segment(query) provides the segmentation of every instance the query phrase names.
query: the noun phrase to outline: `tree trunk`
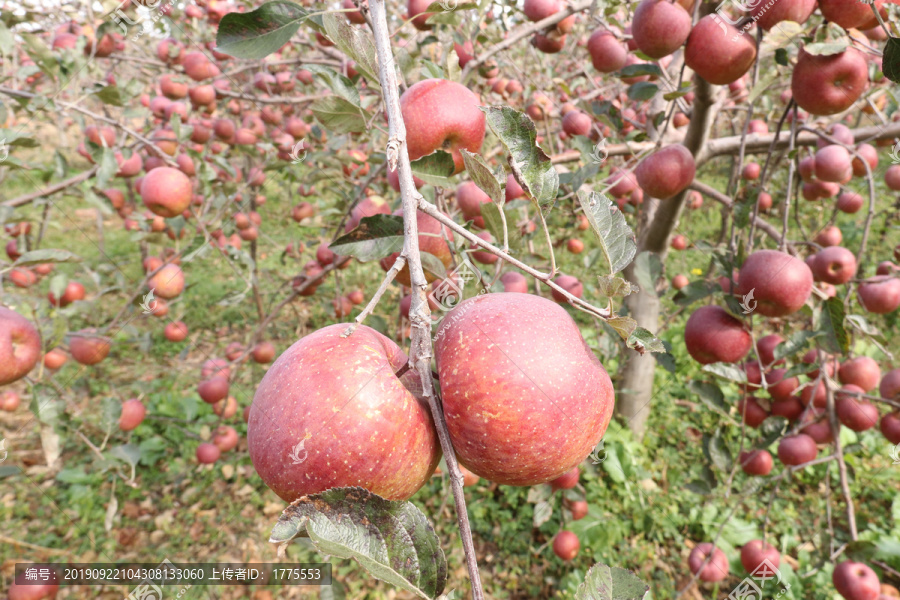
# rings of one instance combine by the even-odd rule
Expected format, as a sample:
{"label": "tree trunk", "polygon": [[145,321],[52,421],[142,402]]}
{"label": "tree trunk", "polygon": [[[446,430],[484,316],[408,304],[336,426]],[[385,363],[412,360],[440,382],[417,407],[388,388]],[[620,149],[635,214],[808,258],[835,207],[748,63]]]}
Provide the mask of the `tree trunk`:
{"label": "tree trunk", "polygon": [[[624,365],[620,370],[617,385],[619,393],[615,412],[624,419],[636,439],[643,439],[651,407],[656,361],[652,353],[639,354],[631,351]],[[670,237],[677,224],[688,190],[670,199],[662,201],[645,197],[637,243],[637,253],[648,251],[657,255],[664,265]],[[697,158],[704,149],[715,115],[712,87],[701,79],[695,78],[695,96],[691,118],[683,143]],[[659,326],[660,300],[655,294],[642,291],[626,296],[625,303],[631,316],[643,327],[655,334]],[[624,276],[633,283],[637,284],[632,263],[624,270]]]}

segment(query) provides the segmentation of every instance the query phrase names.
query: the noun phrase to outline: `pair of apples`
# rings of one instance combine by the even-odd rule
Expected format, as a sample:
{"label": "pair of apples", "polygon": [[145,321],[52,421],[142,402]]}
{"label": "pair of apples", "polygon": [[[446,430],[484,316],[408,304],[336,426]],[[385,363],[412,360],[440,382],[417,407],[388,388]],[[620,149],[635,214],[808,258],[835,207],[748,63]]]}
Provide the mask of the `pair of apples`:
{"label": "pair of apples", "polygon": [[[607,372],[584,341],[572,317],[557,303],[531,294],[492,293],[465,300],[446,315],[436,338],[435,351],[446,424],[459,461],[475,474],[501,484],[527,486],[551,481],[577,466],[597,445],[610,422],[615,394]],[[360,486],[390,500],[410,498],[434,472],[441,455],[439,440],[415,369],[397,374],[407,362],[407,356],[392,340],[363,325],[345,338],[346,323],[322,328],[298,341],[277,359],[259,385],[249,414],[248,443],[252,463],[266,484],[287,502],[334,487]]]}

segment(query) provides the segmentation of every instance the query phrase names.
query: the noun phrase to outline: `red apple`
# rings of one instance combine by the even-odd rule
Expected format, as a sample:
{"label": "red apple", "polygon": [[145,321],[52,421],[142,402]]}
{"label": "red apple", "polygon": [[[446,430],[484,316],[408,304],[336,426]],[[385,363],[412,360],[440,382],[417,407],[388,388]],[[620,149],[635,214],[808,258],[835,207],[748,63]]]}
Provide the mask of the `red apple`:
{"label": "red apple", "polygon": [[184,340],[188,334],[187,326],[181,320],[168,323],[164,330],[164,337],[171,342],[179,342]]}
{"label": "red apple", "polygon": [[760,314],[772,317],[789,315],[800,309],[806,302],[812,290],[813,282],[813,275],[809,267],[801,260],[783,252],[772,250],[760,250],[747,257],[740,271],[738,278],[737,295],[746,296],[752,292],[756,301],[756,309]]}
{"label": "red apple", "polygon": [[71,334],[69,344],[69,351],[75,361],[83,365],[93,365],[102,361],[109,354],[111,347],[111,339],[98,335],[94,329],[85,329]]}
{"label": "red apple", "polygon": [[811,268],[816,278],[821,281],[835,285],[840,285],[847,282],[855,276],[857,271],[857,264],[855,256],[847,249],[841,246],[831,246],[825,248],[817,253]]}
{"label": "red apple", "polygon": [[[794,101],[803,109],[814,115],[832,115],[843,111],[852,106],[868,86],[868,71],[866,57],[852,46],[840,53],[827,55],[816,55],[810,54],[801,49],[795,66],[793,70],[791,86]],[[871,9],[865,5],[860,5],[860,8]]]}
{"label": "red apple", "polygon": [[179,215],[189,208],[192,198],[192,185],[190,180],[184,173],[177,169],[169,167],[158,167],[145,175],[140,187],[140,194],[144,203],[153,213],[166,218],[172,218]]}
{"label": "red apple", "polygon": [[642,0],[635,10],[632,23],[632,34],[634,42],[641,51],[649,57],[657,59],[670,55],[683,45],[692,31],[691,15],[681,5],[663,0]]}
{"label": "red apple", "polygon": [[685,62],[697,75],[712,84],[725,85],[732,83],[748,72],[756,58],[756,48],[751,36],[740,35],[736,28],[726,23],[716,15],[712,14],[701,18],[693,28],[688,38],[684,52]]}
{"label": "red apple", "polygon": [[576,557],[580,548],[580,543],[579,539],[575,533],[567,530],[561,530],[554,539],[552,545],[554,553],[560,558],[565,561],[571,561]]}
{"label": "red apple", "polygon": [[881,377],[881,372],[878,363],[872,358],[865,356],[860,356],[847,360],[841,364],[838,371],[838,377],[841,383],[845,385],[855,385],[864,392],[868,392],[875,389],[879,384]]}
{"label": "red apple", "polygon": [[672,144],[661,149],[641,161],[634,172],[638,184],[648,195],[661,199],[668,199],[683,191],[694,179],[696,168],[693,156],[687,148],[680,144]]}
{"label": "red apple", "polygon": [[563,489],[571,489],[575,487],[579,481],[580,473],[579,468],[576,466],[562,475],[550,481],[550,485],[556,490]]}
{"label": "red apple", "polygon": [[685,327],[684,338],[688,351],[694,359],[703,364],[718,362],[734,363],[740,361],[749,351],[752,345],[751,337],[743,323],[718,306],[711,305],[701,307],[693,312],[689,318]]}
{"label": "red apple", "polygon": [[147,288],[153,290],[155,295],[164,299],[171,299],[176,297],[182,293],[184,289],[185,281],[184,275],[180,267],[173,263],[165,265],[150,278],[147,283]]}
{"label": "red apple", "polygon": [[284,500],[289,501],[334,487],[359,486],[390,500],[406,499],[418,490],[433,473],[440,458],[440,449],[428,407],[409,390],[416,389],[417,374],[411,369],[399,379],[393,374],[406,364],[408,358],[394,342],[368,327],[361,326],[346,338],[340,337],[347,325],[337,324],[319,330],[301,339],[284,352],[267,371],[255,394],[248,423],[248,447],[254,466],[265,483]]}
{"label": "red apple", "polygon": [[859,301],[866,311],[878,314],[886,314],[891,313],[900,307],[900,280],[897,276],[879,275],[867,279],[858,286],[857,292]]}
{"label": "red apple", "polygon": [[882,417],[880,425],[880,430],[887,440],[892,444],[900,444],[900,411],[886,414]]}
{"label": "red apple", "polygon": [[763,476],[767,475],[771,472],[773,465],[773,459],[770,452],[760,449],[749,451],[741,451],[739,459],[742,469],[746,474],[754,476]]}
{"label": "red apple", "polygon": [[222,452],[226,452],[232,450],[237,446],[239,439],[237,432],[233,427],[227,426],[219,426],[216,430],[213,436],[213,444]]}
{"label": "red apple", "polygon": [[741,563],[745,570],[752,576],[759,570],[761,574],[771,575],[771,568],[777,569],[780,564],[780,552],[772,545],[757,539],[746,543],[742,546],[740,557]]}
{"label": "red apple", "polygon": [[[690,571],[702,581],[709,582],[716,582],[724,580],[728,576],[729,570],[729,565],[727,557],[721,549],[715,547],[710,543],[701,543],[696,545],[691,552],[688,559],[688,564]],[[704,563],[711,554],[711,560],[704,567]]]}
{"label": "red apple", "polygon": [[[551,481],[574,468],[594,449],[608,426],[613,406],[614,391],[607,372],[584,342],[576,324],[564,309],[546,299],[531,294],[493,293],[464,300],[448,313],[436,335],[435,352],[449,431],[460,460],[468,469],[482,477],[500,484],[525,486]],[[578,415],[577,423],[565,415]],[[485,419],[486,411],[495,416]]]}
{"label": "red apple", "polygon": [[847,560],[835,565],[832,578],[836,591],[847,600],[878,600],[880,593],[880,582],[875,572],[865,564]]}
{"label": "red apple", "polygon": [[196,450],[196,457],[198,462],[202,464],[210,464],[215,462],[221,457],[221,451],[214,443],[201,443]]}
{"label": "red apple", "polygon": [[587,47],[594,68],[603,73],[611,73],[620,70],[625,64],[628,54],[626,47],[610,32],[606,28],[596,29],[587,42]]}
{"label": "red apple", "polygon": [[808,435],[800,433],[795,435],[786,436],[779,442],[777,455],[782,463],[789,466],[794,466],[804,464],[815,459],[817,454],[817,449],[815,440]]}
{"label": "red apple", "polygon": [[130,399],[123,402],[121,409],[121,414],[119,420],[119,428],[123,431],[131,431],[141,424],[145,417],[146,413],[146,406],[138,399]]}
{"label": "red apple", "polygon": [[407,132],[407,143],[410,160],[415,160],[438,150],[450,151],[454,160],[456,174],[465,169],[460,150],[464,148],[476,154],[481,148],[485,133],[486,116],[478,107],[481,101],[472,91],[459,83],[438,79],[429,79],[415,83],[404,92],[400,99],[401,109]]}
{"label": "red apple", "polygon": [[[581,298],[583,294],[583,285],[576,277],[568,275],[561,275],[553,280],[557,285],[577,298]],[[554,301],[563,304],[568,303],[569,299],[559,291],[552,289],[551,294]]]}

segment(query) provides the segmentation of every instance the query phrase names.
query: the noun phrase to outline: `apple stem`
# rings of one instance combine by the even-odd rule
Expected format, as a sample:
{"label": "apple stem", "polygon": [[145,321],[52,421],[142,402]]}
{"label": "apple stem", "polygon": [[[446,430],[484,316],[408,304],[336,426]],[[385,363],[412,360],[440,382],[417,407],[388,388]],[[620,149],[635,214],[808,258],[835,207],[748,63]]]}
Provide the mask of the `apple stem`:
{"label": "apple stem", "polygon": [[[421,262],[418,239],[417,214],[417,199],[422,200],[415,187],[407,147],[405,126],[400,108],[397,75],[391,47],[384,0],[371,0],[369,4],[370,26],[373,32],[379,66],[379,76],[386,115],[388,119],[389,138],[386,151],[389,168],[397,167],[402,203],[404,227],[404,244],[400,255],[408,264],[412,289],[410,315],[412,326],[409,365],[414,365],[422,386],[422,394],[428,403],[448,468],[459,528],[474,600],[484,600],[484,595],[463,490],[463,477],[458,465],[440,401],[434,391],[431,367],[432,349],[430,310],[426,297],[427,283]],[[403,268],[398,259],[393,268]]]}

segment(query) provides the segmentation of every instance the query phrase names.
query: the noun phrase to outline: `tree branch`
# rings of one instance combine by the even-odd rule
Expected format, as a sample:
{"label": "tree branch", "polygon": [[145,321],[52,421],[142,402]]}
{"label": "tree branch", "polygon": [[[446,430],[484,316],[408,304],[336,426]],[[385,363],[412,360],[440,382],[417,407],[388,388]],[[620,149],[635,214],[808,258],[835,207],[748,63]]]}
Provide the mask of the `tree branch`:
{"label": "tree branch", "polygon": [[407,260],[412,288],[410,315],[412,340],[409,359],[419,376],[424,397],[428,402],[450,475],[450,480],[456,508],[459,528],[474,599],[483,600],[484,596],[463,491],[463,476],[459,468],[441,405],[434,391],[431,369],[432,348],[430,310],[426,298],[427,283],[422,266],[418,242],[416,193],[407,147],[405,126],[400,108],[398,86],[387,21],[384,0],[370,0],[369,7],[379,66],[379,76],[389,129],[389,138],[386,151],[388,166],[397,168],[401,191],[404,225],[404,243],[401,255]]}

